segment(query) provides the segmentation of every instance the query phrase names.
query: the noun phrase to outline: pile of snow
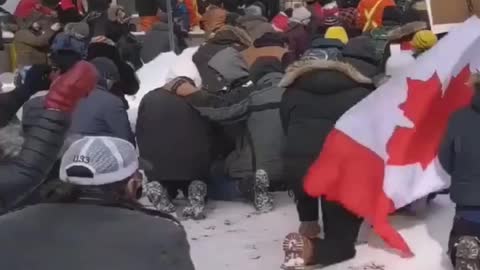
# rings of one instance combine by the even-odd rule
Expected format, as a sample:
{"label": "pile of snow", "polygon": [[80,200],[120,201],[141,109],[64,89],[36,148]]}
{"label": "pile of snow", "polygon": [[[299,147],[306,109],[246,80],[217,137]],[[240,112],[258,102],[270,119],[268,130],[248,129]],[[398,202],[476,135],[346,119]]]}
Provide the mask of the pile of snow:
{"label": "pile of snow", "polygon": [[198,50],[198,47],[192,47],[185,50],[179,55],[174,54],[176,53],[171,52],[160,54],[157,58],[146,64],[136,72],[140,82],[140,89],[136,95],[126,97],[130,107],[128,114],[133,130],[135,129],[138,111],[138,107],[144,95],[149,92],[162,86],[167,82],[172,79],[179,76],[186,76],[194,80],[197,86],[201,86],[201,81],[200,76],[192,59],[193,54]]}
{"label": "pile of snow", "polygon": [[1,74],[0,75],[0,91],[3,92],[9,92],[13,90],[15,88],[14,81],[15,74],[14,73],[6,72]]}
{"label": "pile of snow", "polygon": [[17,6],[20,1],[21,0],[10,0],[6,1],[6,3],[2,5],[2,9],[3,8],[11,13],[13,13],[15,10]]}
{"label": "pile of snow", "polygon": [[[276,208],[272,213],[258,215],[254,213],[252,206],[241,202],[227,202],[209,201],[208,206],[210,211],[206,220],[200,221],[186,221],[182,222],[186,229],[191,247],[191,254],[197,270],[212,269],[239,270],[252,269],[265,269],[272,270],[279,269],[283,261],[282,241],[287,234],[298,229],[298,217],[292,199],[284,193],[279,193],[274,195],[276,200]],[[454,208],[448,197],[443,195],[436,198],[426,210],[416,216],[400,216],[392,217],[392,222],[405,238],[415,254],[414,258],[404,259],[397,255],[386,250],[382,241],[371,232],[368,238],[368,243],[357,246],[357,255],[353,260],[321,269],[330,270],[403,270],[407,269],[418,270],[422,269],[431,270],[452,270],[451,264],[446,254],[448,239],[453,218]]]}

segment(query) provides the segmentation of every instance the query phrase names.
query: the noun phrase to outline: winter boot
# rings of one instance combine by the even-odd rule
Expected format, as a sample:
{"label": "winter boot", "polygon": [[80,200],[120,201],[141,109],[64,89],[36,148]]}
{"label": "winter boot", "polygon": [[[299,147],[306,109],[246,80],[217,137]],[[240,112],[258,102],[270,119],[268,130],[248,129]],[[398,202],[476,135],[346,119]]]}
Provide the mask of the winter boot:
{"label": "winter boot", "polygon": [[202,219],[206,219],[205,210],[205,201],[207,193],[207,185],[201,181],[197,180],[192,182],[189,186],[188,191],[188,196],[189,206],[185,207],[183,211],[183,216],[188,218],[192,218],[196,220]]}
{"label": "winter boot", "polygon": [[281,268],[285,270],[303,270],[312,269],[312,263],[314,255],[314,247],[312,241],[298,233],[292,233],[287,235],[283,243],[283,249],[285,253],[285,258]]}
{"label": "winter boot", "polygon": [[455,249],[455,270],[480,270],[480,241],[477,237],[471,236],[461,236],[454,245]]}
{"label": "winter boot", "polygon": [[159,182],[153,181],[145,185],[145,192],[148,199],[157,210],[167,213],[172,214],[176,212],[176,208],[171,201],[167,191]]}
{"label": "winter boot", "polygon": [[268,190],[270,184],[269,179],[267,173],[263,170],[257,170],[255,176],[255,180],[253,189],[254,193],[253,203],[255,208],[258,212],[265,213],[269,212],[273,210],[273,198],[272,194]]}

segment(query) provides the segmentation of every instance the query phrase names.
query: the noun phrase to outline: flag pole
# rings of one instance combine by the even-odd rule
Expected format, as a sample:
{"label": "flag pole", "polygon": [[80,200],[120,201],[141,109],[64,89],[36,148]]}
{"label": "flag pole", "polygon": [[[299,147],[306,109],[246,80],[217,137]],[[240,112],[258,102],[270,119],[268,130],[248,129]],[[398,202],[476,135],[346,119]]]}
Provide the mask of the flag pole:
{"label": "flag pole", "polygon": [[474,9],[472,0],[466,0],[469,13],[471,14],[469,15],[473,15],[474,13]]}
{"label": "flag pole", "polygon": [[175,44],[174,39],[175,41],[174,32],[173,11],[172,2],[171,0],[170,0],[166,0],[167,13],[168,17],[168,24],[169,42],[170,50],[174,52],[175,52]]}

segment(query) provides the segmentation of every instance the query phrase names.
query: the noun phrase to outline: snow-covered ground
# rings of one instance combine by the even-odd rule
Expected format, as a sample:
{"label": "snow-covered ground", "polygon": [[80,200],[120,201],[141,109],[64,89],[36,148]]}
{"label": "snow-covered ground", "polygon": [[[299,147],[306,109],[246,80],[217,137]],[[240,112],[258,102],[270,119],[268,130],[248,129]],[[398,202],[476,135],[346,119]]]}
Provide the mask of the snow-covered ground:
{"label": "snow-covered ground", "polygon": [[[290,232],[296,231],[298,227],[297,216],[292,200],[284,193],[277,193],[276,198],[276,210],[268,214],[256,215],[252,207],[246,203],[236,202],[209,202],[209,215],[207,219],[202,221],[184,221],[191,246],[191,252],[197,270],[270,270],[279,269],[283,259],[281,244],[284,236]],[[356,259],[324,269],[329,270],[359,270],[370,269],[401,270],[451,270],[450,263],[446,255],[446,246],[453,216],[453,206],[447,196],[439,196],[425,211],[415,216],[400,216],[392,217],[392,222],[405,238],[410,245],[416,256],[410,259],[402,259],[397,255],[385,250],[383,243],[374,234],[370,235],[368,244],[359,245]],[[137,73],[143,85],[138,95],[128,98],[131,106],[129,115],[133,126],[136,121],[136,114],[139,102],[145,93],[163,85],[167,78],[182,75],[190,76],[194,78],[198,77],[198,73],[184,58],[192,55],[196,48],[191,48],[183,55],[178,57],[171,54],[164,54]],[[4,83],[11,83],[11,74],[3,74],[0,79]],[[386,266],[382,268],[361,267],[373,263]],[[7,84],[10,89],[12,84]]]}
{"label": "snow-covered ground", "polygon": [[[287,233],[297,230],[298,226],[296,212],[291,199],[284,193],[277,193],[276,198],[276,209],[272,213],[256,215],[253,209],[248,204],[239,202],[209,202],[209,215],[207,219],[202,221],[183,221],[186,228],[191,246],[191,253],[197,270],[270,270],[279,269],[283,258],[281,243]],[[432,204],[427,209],[416,216],[397,216],[392,218],[392,222],[405,238],[410,245],[416,256],[410,259],[402,259],[397,255],[385,250],[382,242],[371,232],[368,244],[359,245],[356,258],[350,261],[323,269],[330,270],[355,270],[374,269],[397,270],[448,270],[452,269],[446,253],[446,246],[453,216],[453,206],[447,196],[443,195],[436,198]],[[365,267],[373,262],[378,265],[384,265],[384,268]]]}

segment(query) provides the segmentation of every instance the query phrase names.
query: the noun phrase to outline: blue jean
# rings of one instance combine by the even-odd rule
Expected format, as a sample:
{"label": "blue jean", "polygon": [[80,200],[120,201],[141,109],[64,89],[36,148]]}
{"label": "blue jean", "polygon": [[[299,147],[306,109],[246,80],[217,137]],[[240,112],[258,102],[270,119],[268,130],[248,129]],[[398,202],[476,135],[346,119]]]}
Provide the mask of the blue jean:
{"label": "blue jean", "polygon": [[238,184],[238,180],[231,178],[227,176],[213,176],[209,179],[208,186],[208,195],[209,199],[215,200],[228,201],[236,201],[241,199],[242,195],[239,189]]}

